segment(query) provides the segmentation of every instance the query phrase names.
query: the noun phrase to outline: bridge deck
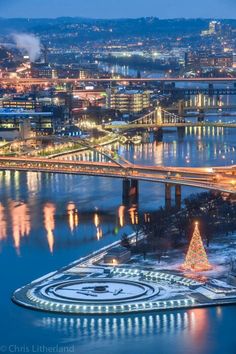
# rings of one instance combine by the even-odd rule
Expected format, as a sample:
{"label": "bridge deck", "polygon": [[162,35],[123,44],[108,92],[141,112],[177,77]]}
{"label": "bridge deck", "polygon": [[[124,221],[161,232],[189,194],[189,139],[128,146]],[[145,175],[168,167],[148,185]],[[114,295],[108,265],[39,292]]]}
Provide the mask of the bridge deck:
{"label": "bridge deck", "polygon": [[192,168],[170,167],[146,166],[129,164],[125,164],[122,168],[121,166],[111,162],[106,163],[94,162],[80,162],[72,161],[40,159],[34,158],[25,160],[25,158],[10,158],[0,157],[0,170],[27,171],[37,172],[58,173],[83,175],[118,178],[126,178],[159,183],[171,184],[175,184],[225,192],[236,194],[236,166],[224,168],[225,167],[213,168]]}
{"label": "bridge deck", "polygon": [[227,128],[236,128],[236,123],[216,122],[209,122],[203,121],[205,122],[185,122],[175,123],[177,122],[169,123],[132,123],[124,125],[109,125],[103,126],[103,129],[112,130],[117,129],[121,130],[138,129],[155,129],[166,128],[170,128],[177,127],[175,128],[194,127],[198,127],[202,128],[206,127]]}

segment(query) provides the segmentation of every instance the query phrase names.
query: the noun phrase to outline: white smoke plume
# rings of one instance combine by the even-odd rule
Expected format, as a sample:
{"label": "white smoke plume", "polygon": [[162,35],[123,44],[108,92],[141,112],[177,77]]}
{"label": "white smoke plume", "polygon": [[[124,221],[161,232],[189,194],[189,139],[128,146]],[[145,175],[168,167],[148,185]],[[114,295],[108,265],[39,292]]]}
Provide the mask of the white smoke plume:
{"label": "white smoke plume", "polygon": [[17,33],[18,34],[13,34],[13,39],[16,45],[16,47],[25,53],[27,53],[29,55],[31,62],[34,62],[40,56],[41,48],[40,43],[40,39],[37,37],[31,34]]}

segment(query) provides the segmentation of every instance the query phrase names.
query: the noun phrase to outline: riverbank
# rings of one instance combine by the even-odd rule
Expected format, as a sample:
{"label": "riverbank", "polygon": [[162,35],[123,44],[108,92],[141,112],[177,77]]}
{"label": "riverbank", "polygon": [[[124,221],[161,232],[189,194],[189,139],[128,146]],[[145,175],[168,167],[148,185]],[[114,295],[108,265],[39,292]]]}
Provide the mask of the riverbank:
{"label": "riverbank", "polygon": [[[12,299],[16,303],[27,308],[56,313],[93,315],[147,312],[185,308],[193,308],[231,304],[236,303],[236,288],[217,278],[209,278],[204,280],[194,279],[192,273],[184,272],[177,267],[173,269],[160,269],[157,264],[150,266],[134,257],[124,264],[116,265],[104,264],[104,258],[111,250],[120,245],[120,240],[112,244],[76,261],[56,272],[46,275],[15,291]],[[143,241],[147,236],[143,233],[128,235],[130,244]]]}

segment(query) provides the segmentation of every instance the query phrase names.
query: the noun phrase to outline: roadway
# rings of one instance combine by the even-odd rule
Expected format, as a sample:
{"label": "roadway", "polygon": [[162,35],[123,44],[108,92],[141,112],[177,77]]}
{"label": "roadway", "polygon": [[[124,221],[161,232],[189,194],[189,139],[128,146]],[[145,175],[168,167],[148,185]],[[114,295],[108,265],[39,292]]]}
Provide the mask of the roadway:
{"label": "roadway", "polygon": [[132,82],[136,83],[143,82],[186,82],[209,83],[230,83],[228,82],[236,83],[236,78],[229,77],[215,78],[204,78],[200,77],[196,78],[174,77],[149,78],[136,78],[124,77],[122,78],[87,78],[83,79],[61,78],[50,78],[52,79],[44,78],[41,79],[37,78],[0,78],[0,85],[41,85],[45,84],[46,85],[52,84],[67,83],[71,83],[94,82],[102,83],[111,82]]}
{"label": "roadway", "polygon": [[9,170],[15,171],[38,172],[72,174],[113,178],[130,179],[176,185],[189,186],[203,189],[219,191],[234,194],[236,194],[236,166],[211,168],[164,167],[154,166],[135,165],[128,162],[122,166],[114,162],[92,162],[70,161],[61,160],[57,159],[51,160],[40,158],[18,158],[0,157],[0,171]]}
{"label": "roadway", "polygon": [[141,129],[150,129],[173,128],[173,127],[177,128],[194,127],[198,127],[202,128],[206,127],[223,128],[236,128],[236,123],[218,122],[206,122],[208,121],[199,122],[195,121],[197,122],[181,122],[177,123],[173,122],[167,123],[134,123],[118,125],[107,125],[103,126],[103,129],[109,130],[113,130],[117,129],[120,130]]}
{"label": "roadway", "polygon": [[[205,105],[197,106],[199,105],[193,106],[185,106],[182,108],[184,111],[199,110],[222,110],[220,111],[236,109],[236,105],[234,104],[232,105],[222,105],[224,106],[216,105]],[[169,112],[172,111],[178,111],[178,107],[177,105],[175,106],[166,107],[165,110]]]}

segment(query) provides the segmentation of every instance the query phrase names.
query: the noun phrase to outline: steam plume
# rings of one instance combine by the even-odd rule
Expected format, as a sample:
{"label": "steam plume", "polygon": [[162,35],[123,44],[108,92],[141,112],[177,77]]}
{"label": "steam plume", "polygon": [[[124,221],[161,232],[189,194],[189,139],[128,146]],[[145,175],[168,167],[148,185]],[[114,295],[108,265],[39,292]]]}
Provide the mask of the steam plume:
{"label": "steam plume", "polygon": [[29,55],[31,61],[34,62],[40,55],[40,50],[41,52],[40,45],[40,39],[37,37],[33,35],[29,34],[20,33],[18,34],[13,34],[13,39],[16,44],[17,49],[18,48]]}

